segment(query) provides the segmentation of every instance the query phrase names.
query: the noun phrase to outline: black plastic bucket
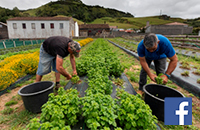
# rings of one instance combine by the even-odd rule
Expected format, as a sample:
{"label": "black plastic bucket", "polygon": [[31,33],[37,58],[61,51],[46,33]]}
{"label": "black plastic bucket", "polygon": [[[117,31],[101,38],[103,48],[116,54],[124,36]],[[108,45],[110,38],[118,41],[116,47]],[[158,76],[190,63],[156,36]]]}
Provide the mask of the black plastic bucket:
{"label": "black plastic bucket", "polygon": [[159,120],[164,122],[164,98],[167,97],[186,97],[183,94],[178,91],[174,89],[163,85],[153,84],[148,84],[144,86],[144,90],[145,94],[144,100],[150,107],[152,111],[152,114],[156,116],[158,119]]}
{"label": "black plastic bucket", "polygon": [[45,104],[48,100],[48,95],[53,92],[54,82],[50,81],[40,81],[42,82],[38,82],[30,84],[22,88],[18,91],[18,94],[21,95],[25,108],[29,111],[33,113],[39,113],[41,112],[41,108],[43,104]]}

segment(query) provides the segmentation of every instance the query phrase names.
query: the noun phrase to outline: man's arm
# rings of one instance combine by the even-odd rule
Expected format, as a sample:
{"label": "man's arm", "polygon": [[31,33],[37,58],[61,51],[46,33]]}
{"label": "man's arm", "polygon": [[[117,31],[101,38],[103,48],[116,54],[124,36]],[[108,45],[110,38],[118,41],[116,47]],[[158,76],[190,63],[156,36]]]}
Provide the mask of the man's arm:
{"label": "man's arm", "polygon": [[[168,75],[172,75],[171,74],[175,69],[177,65],[178,59],[176,54],[168,59],[170,59],[170,60],[167,70],[165,73]],[[160,77],[164,77],[163,82],[165,85],[167,83],[168,79],[169,78],[165,75],[164,75]]]}
{"label": "man's arm", "polygon": [[148,76],[149,76],[151,80],[155,82],[155,77],[158,77],[156,75],[150,72],[150,69],[146,61],[145,57],[139,57],[140,61],[140,63],[143,68],[146,72]]}
{"label": "man's arm", "polygon": [[60,74],[61,74],[67,78],[67,80],[68,80],[72,78],[71,75],[67,73],[63,67],[63,61],[62,57],[61,57],[58,55],[57,54],[56,61],[56,68]]}
{"label": "man's arm", "polygon": [[177,65],[178,59],[176,53],[175,55],[170,58],[169,57],[170,61],[166,72],[166,74],[171,75],[171,74],[175,69]]}
{"label": "man's arm", "polygon": [[75,60],[75,56],[72,54],[70,54],[70,60],[72,67],[74,76],[75,75],[77,75],[76,67]]}

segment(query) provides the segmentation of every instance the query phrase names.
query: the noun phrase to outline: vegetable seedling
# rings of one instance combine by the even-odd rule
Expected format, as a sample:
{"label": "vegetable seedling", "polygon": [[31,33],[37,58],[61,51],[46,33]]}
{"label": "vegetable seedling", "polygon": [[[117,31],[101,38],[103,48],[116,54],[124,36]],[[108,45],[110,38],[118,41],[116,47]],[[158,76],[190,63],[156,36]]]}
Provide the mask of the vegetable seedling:
{"label": "vegetable seedling", "polygon": [[71,79],[72,84],[75,84],[80,83],[81,80],[80,79],[78,75],[73,75]]}

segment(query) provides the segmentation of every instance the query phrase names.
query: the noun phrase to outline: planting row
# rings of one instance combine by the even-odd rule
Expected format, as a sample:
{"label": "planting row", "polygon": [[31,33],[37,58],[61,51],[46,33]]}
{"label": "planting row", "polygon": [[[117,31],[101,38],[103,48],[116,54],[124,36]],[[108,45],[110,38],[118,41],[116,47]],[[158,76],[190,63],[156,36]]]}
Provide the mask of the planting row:
{"label": "planting row", "polygon": [[[10,85],[14,83],[20,78],[28,74],[32,74],[34,75],[36,73],[39,61],[39,50],[36,51],[31,53],[25,53],[27,54],[22,53],[22,54],[17,53],[13,53],[16,54],[6,58],[0,62],[0,91],[5,89],[10,86]],[[89,38],[79,41],[81,46],[83,46],[93,40],[94,39]]]}
{"label": "planting row", "polygon": [[[31,120],[30,124],[27,125],[27,129],[37,129],[41,126],[41,129],[69,129],[75,125],[79,121],[80,117],[83,117],[87,127],[93,130],[100,129],[108,130],[112,128],[116,130],[129,129],[156,129],[155,121],[157,123],[156,117],[152,115],[152,112],[148,105],[141,99],[139,95],[135,96],[125,91],[123,86],[117,88],[117,94],[114,100],[110,95],[112,92],[112,81],[108,79],[110,76],[114,77],[120,76],[124,69],[116,55],[117,54],[112,52],[112,48],[110,47],[108,42],[102,39],[97,39],[84,53],[83,51],[80,58],[77,62],[77,69],[78,75],[87,75],[88,79],[88,88],[85,97],[79,97],[79,92],[75,89],[70,89],[66,91],[61,87],[58,91],[58,95],[51,94],[47,103],[43,105],[40,119],[35,118]],[[39,121],[43,122],[40,125]]]}

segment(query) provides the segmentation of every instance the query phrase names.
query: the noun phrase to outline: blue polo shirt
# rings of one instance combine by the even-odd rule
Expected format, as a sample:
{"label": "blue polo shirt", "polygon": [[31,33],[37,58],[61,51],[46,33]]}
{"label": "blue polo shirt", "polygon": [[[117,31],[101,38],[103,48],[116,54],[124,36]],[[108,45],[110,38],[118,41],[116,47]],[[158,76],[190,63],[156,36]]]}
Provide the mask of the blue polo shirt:
{"label": "blue polo shirt", "polygon": [[160,41],[158,45],[156,50],[153,52],[149,52],[145,47],[143,43],[143,39],[138,45],[137,50],[138,54],[140,57],[144,57],[145,55],[146,59],[151,60],[158,60],[164,58],[169,57],[169,58],[175,55],[175,51],[171,44],[171,43],[167,38],[162,35],[158,34],[155,35],[157,36],[159,41]]}

